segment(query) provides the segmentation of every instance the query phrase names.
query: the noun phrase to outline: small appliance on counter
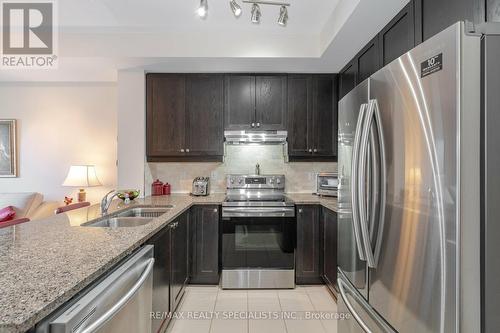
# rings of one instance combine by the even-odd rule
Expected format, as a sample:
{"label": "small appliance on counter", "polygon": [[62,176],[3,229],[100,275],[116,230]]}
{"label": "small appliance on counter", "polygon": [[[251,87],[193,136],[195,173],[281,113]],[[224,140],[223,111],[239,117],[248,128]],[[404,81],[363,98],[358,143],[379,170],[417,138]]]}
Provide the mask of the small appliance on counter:
{"label": "small appliance on counter", "polygon": [[210,181],[209,177],[196,177],[193,181],[191,195],[196,196],[208,196],[209,194],[209,181]]}
{"label": "small appliance on counter", "polygon": [[338,184],[339,186],[338,177],[338,172],[321,172],[317,174],[316,185],[317,183],[316,190],[316,195],[323,196],[332,196],[337,197],[338,193]]}

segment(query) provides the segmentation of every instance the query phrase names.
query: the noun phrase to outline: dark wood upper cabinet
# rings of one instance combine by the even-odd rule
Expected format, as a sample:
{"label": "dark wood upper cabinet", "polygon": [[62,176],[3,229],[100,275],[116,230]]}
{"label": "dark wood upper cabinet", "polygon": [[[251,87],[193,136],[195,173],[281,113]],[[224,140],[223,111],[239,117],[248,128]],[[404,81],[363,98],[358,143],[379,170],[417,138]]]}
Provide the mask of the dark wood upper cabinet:
{"label": "dark wood upper cabinet", "polygon": [[155,157],[166,156],[180,156],[185,154],[180,151],[184,148],[185,142],[185,130],[186,126],[185,105],[185,75],[173,74],[155,74],[153,75],[147,75],[146,83],[147,89],[146,123],[147,143],[147,155]]}
{"label": "dark wood upper cabinet", "polygon": [[462,21],[467,20],[474,23],[483,23],[486,19],[494,18],[495,14],[490,10],[495,6],[491,6],[491,2],[498,4],[498,0],[414,0],[415,8],[415,40],[417,44],[430,38],[458,21]]}
{"label": "dark wood upper cabinet", "polygon": [[275,74],[265,75],[235,74],[227,74],[225,80],[225,124],[224,128],[227,130],[246,130],[250,129],[273,130],[281,130],[286,128],[286,83],[287,85],[286,75]]}
{"label": "dark wood upper cabinet", "polygon": [[344,67],[339,74],[339,100],[341,99],[356,86],[357,82],[358,70],[358,64],[357,59],[354,59]]}
{"label": "dark wood upper cabinet", "polygon": [[297,206],[297,235],[296,270],[296,284],[311,284],[322,283],[322,243],[320,223],[319,212],[319,207],[314,205],[305,205],[301,206]]}
{"label": "dark wood upper cabinet", "polygon": [[189,155],[204,156],[202,155],[217,156],[223,156],[223,116],[224,94],[224,80],[223,75],[211,75],[188,75],[186,79],[186,142],[185,147]]}
{"label": "dark wood upper cabinet", "polygon": [[191,275],[190,283],[197,284],[218,284],[219,280],[219,206],[196,206],[192,208],[190,221],[192,242],[191,245],[192,252]]}
{"label": "dark wood upper cabinet", "polygon": [[222,75],[182,74],[148,74],[146,78],[147,103],[146,108],[146,117],[147,155],[148,161],[191,161],[222,160],[223,150],[223,134],[224,84]]}
{"label": "dark wood upper cabinet", "polygon": [[335,160],[337,151],[336,145],[337,139],[337,76],[333,74],[321,74],[309,75],[305,74],[303,75],[289,75],[288,80],[288,140],[289,158],[294,161],[319,160]]}
{"label": "dark wood upper cabinet", "polygon": [[288,80],[288,92],[287,96],[288,100],[288,141],[289,155],[296,156],[311,156],[309,150],[312,145],[313,139],[313,130],[310,125],[312,123],[313,107],[313,79],[312,75],[289,75]]}
{"label": "dark wood upper cabinet", "polygon": [[398,14],[379,34],[379,42],[380,58],[382,62],[382,66],[386,65],[411,49],[415,46],[414,17],[414,4],[411,2],[401,10]]}
{"label": "dark wood upper cabinet", "polygon": [[332,75],[315,75],[313,82],[313,109],[314,145],[313,152],[314,156],[332,157],[337,155],[337,118],[338,114],[337,107],[337,83],[336,76]]}
{"label": "dark wood upper cabinet", "polygon": [[256,105],[255,109],[256,113],[256,117],[255,121],[257,129],[270,130],[282,130],[286,128],[286,116],[287,80],[287,75],[274,75],[270,76],[266,75],[257,75],[255,81],[256,101]]}
{"label": "dark wood upper cabinet", "polygon": [[225,124],[224,128],[227,130],[241,130],[252,129],[251,124],[255,122],[255,76],[253,75],[229,74],[225,76]]}
{"label": "dark wood upper cabinet", "polygon": [[322,208],[322,219],[323,247],[323,278],[327,286],[332,292],[336,292],[335,288],[337,279],[337,214],[334,212],[326,208]]}
{"label": "dark wood upper cabinet", "polygon": [[362,82],[369,77],[374,73],[381,68],[380,56],[379,51],[379,41],[378,36],[374,38],[362,49],[357,57],[358,68],[357,79],[357,84]]}

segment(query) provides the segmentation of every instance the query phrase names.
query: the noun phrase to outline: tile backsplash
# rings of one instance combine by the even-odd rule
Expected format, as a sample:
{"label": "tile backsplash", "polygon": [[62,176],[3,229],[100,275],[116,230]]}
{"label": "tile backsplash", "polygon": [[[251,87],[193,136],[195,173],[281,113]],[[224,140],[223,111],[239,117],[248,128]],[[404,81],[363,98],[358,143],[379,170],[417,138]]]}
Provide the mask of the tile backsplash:
{"label": "tile backsplash", "polygon": [[254,146],[250,145],[227,145],[224,162],[208,162],[196,163],[186,162],[164,163],[146,163],[145,183],[146,187],[146,195],[150,194],[150,185],[156,179],[172,184],[172,193],[190,193],[192,181],[196,176],[210,176],[211,193],[225,193],[226,174],[254,174],[257,162],[260,166],[261,174],[284,174],[286,178],[286,192],[309,193],[314,192],[316,187],[315,180],[316,173],[323,171],[337,171],[337,162],[302,162],[298,163],[285,161],[283,150],[285,146],[275,145]]}

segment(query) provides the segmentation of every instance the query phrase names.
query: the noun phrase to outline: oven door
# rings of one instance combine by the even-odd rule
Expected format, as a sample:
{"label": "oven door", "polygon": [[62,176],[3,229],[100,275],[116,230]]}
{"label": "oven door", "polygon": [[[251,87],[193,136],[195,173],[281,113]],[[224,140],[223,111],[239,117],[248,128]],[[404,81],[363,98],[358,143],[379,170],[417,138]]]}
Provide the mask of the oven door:
{"label": "oven door", "polygon": [[225,208],[223,208],[222,245],[222,288],[295,288],[294,278],[296,239],[296,222],[295,215],[291,216],[262,216],[267,214],[261,213],[256,216],[245,216],[240,211],[237,216],[227,216],[228,212],[224,213]]}

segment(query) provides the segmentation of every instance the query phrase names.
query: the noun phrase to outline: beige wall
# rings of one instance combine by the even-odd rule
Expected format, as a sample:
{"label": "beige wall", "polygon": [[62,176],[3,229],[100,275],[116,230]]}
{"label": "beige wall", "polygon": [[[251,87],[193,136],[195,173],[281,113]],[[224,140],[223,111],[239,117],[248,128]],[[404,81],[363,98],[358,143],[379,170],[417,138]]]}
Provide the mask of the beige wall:
{"label": "beige wall", "polygon": [[211,193],[225,192],[225,174],[237,174],[254,173],[256,163],[260,163],[261,174],[286,174],[286,192],[295,192],[312,193],[315,189],[315,176],[318,171],[337,171],[337,163],[310,163],[306,162],[296,163],[285,163],[283,152],[283,146],[226,146],[226,154],[224,163],[146,163],[146,194],[150,194],[150,186],[152,181],[157,178],[164,182],[169,182],[172,186],[172,192],[185,193],[190,192],[192,180],[198,176],[211,176]]}
{"label": "beige wall", "polygon": [[99,178],[104,186],[88,189],[88,199],[96,203],[104,192],[116,185],[117,108],[116,83],[8,83],[0,85],[0,118],[13,118],[18,120],[18,143],[20,174],[18,178],[0,178],[0,192],[42,192],[47,200],[62,201],[65,195],[71,195],[76,198],[77,189],[61,187],[61,185],[71,164],[95,164]]}

